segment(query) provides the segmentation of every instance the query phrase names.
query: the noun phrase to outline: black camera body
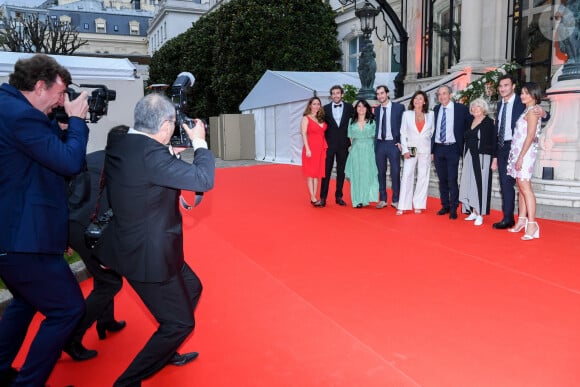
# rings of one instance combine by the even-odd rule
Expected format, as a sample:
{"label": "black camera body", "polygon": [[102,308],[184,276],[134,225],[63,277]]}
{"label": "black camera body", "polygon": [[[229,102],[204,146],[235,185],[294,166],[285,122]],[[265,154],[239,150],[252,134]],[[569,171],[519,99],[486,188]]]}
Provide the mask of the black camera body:
{"label": "black camera body", "polygon": [[111,221],[113,217],[113,211],[109,208],[108,210],[90,223],[85,230],[84,237],[86,246],[91,249],[95,248],[99,243],[103,234],[103,232],[107,226]]}
{"label": "black camera body", "polygon": [[[89,113],[89,118],[88,122],[93,123],[98,122],[101,117],[107,114],[109,101],[116,101],[116,91],[108,88],[104,85],[96,85],[82,84],[78,87],[89,88],[95,88],[88,97]],[[67,124],[69,119],[63,107],[56,107],[53,111],[54,116],[58,122]],[[66,91],[71,101],[77,98],[81,93],[68,86]]]}
{"label": "black camera body", "polygon": [[187,104],[187,90],[192,86],[195,81],[194,76],[188,72],[181,72],[178,76],[170,88],[170,97],[175,106],[176,112],[176,119],[174,131],[169,143],[174,147],[185,147],[192,148],[192,143],[182,126],[183,122],[192,129],[195,124],[195,120],[187,116],[183,111]]}

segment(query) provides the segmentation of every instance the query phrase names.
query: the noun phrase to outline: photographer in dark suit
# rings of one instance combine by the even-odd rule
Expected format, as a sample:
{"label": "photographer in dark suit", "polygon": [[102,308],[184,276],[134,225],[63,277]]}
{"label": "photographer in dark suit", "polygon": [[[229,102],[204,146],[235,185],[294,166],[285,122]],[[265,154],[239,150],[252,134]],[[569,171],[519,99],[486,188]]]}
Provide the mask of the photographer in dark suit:
{"label": "photographer in dark suit", "polygon": [[[63,256],[68,236],[68,219],[66,178],[80,172],[84,162],[88,137],[88,128],[84,120],[88,112],[87,93],[83,92],[71,102],[65,90],[71,82],[71,73],[49,56],[38,54],[16,62],[8,83],[0,86],[0,239],[0,276],[14,297],[0,320],[0,385],[25,386],[44,386],[69,336],[83,315],[84,301],[78,283]],[[37,311],[44,316],[19,373],[11,366],[20,350],[32,320]],[[60,129],[52,124],[48,116],[54,108],[62,105],[70,118],[67,139],[60,138]]]}
{"label": "photographer in dark suit", "polygon": [[205,141],[205,128],[202,120],[197,120],[193,130],[184,124],[183,128],[192,142],[194,150],[194,162],[190,164],[175,157],[167,146],[174,131],[176,119],[175,107],[169,99],[160,94],[149,94],[137,103],[134,114],[135,124],[126,135],[110,137],[106,148],[105,169],[105,180],[109,202],[114,214],[112,221],[104,231],[102,244],[97,253],[102,262],[124,276],[159,323],[158,328],[125,371],[115,382],[114,386],[141,386],[142,381],[159,371],[167,364],[182,365],[196,358],[196,352],[181,355],[176,352],[192,331],[195,325],[193,313],[202,291],[200,280],[184,260],[182,224],[179,202],[181,189],[202,192],[210,190],[214,185],[215,160]]}
{"label": "photographer in dark suit", "polygon": [[[85,314],[63,349],[74,361],[81,361],[91,359],[97,355],[97,351],[87,349],[81,344],[85,332],[97,321],[96,327],[99,339],[104,340],[108,332],[116,332],[122,330],[126,325],[125,321],[115,321],[114,316],[114,297],[120,290],[122,286],[122,277],[117,273],[101,265],[93,250],[86,246],[84,233],[94,214],[101,216],[110,208],[106,196],[105,186],[101,187],[101,178],[103,170],[105,155],[104,149],[86,155],[86,170],[69,181],[69,244],[79,255],[93,278],[93,289],[85,300],[86,308]],[[124,136],[129,127],[122,125],[111,129],[108,136]]]}

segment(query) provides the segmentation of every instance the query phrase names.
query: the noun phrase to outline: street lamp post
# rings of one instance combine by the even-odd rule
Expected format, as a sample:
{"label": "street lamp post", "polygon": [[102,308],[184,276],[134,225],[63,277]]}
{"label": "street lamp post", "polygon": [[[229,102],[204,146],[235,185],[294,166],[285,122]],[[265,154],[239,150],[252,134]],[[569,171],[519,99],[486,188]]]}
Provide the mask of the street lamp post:
{"label": "street lamp post", "polygon": [[371,33],[375,30],[375,17],[381,12],[366,1],[363,6],[355,11],[355,15],[359,18],[364,38],[363,41],[363,45],[359,59],[358,71],[361,83],[361,87],[358,93],[358,98],[363,99],[375,99],[374,85],[376,70],[377,69],[373,44],[370,38]]}

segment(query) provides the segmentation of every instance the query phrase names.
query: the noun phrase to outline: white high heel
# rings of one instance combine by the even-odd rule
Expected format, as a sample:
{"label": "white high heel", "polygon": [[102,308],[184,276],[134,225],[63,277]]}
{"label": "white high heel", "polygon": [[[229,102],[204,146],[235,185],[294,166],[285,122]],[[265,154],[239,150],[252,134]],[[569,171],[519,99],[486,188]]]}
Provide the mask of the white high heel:
{"label": "white high heel", "polygon": [[[518,220],[518,222],[515,227],[508,229],[508,232],[515,233],[519,232],[523,229],[526,230],[527,228],[528,221],[527,217],[519,217]],[[524,220],[524,222],[519,222],[522,220]]]}
{"label": "white high heel", "polygon": [[539,226],[537,222],[533,222],[529,221],[531,222],[527,222],[527,225],[535,224],[537,228],[533,234],[528,234],[527,231],[527,226],[526,229],[526,234],[523,235],[521,239],[525,241],[536,239],[539,239],[540,237],[540,230]]}

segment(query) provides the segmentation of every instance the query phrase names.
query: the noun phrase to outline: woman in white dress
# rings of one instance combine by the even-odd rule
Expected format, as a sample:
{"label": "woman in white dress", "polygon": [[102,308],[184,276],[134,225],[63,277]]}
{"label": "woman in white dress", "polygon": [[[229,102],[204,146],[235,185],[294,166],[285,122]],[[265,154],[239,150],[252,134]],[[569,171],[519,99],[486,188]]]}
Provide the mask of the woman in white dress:
{"label": "woman in white dress", "polygon": [[[407,110],[403,114],[401,128],[401,153],[404,159],[397,215],[402,215],[405,210],[410,210],[414,208],[414,212],[419,214],[426,209],[427,197],[430,173],[431,157],[431,138],[434,132],[434,114],[429,109],[428,97],[424,91],[419,90],[413,94]],[[417,168],[417,181],[414,190],[415,170]]]}
{"label": "woman in white dress", "polygon": [[507,230],[511,232],[518,232],[524,229],[525,233],[521,239],[527,241],[540,238],[540,228],[535,219],[536,209],[536,200],[531,183],[531,179],[537,154],[538,140],[540,134],[541,122],[536,110],[541,100],[542,90],[536,83],[530,82],[521,87],[521,101],[526,105],[526,109],[516,123],[508,160],[507,174],[515,178],[518,186],[518,203],[519,209],[518,222],[514,228]]}

